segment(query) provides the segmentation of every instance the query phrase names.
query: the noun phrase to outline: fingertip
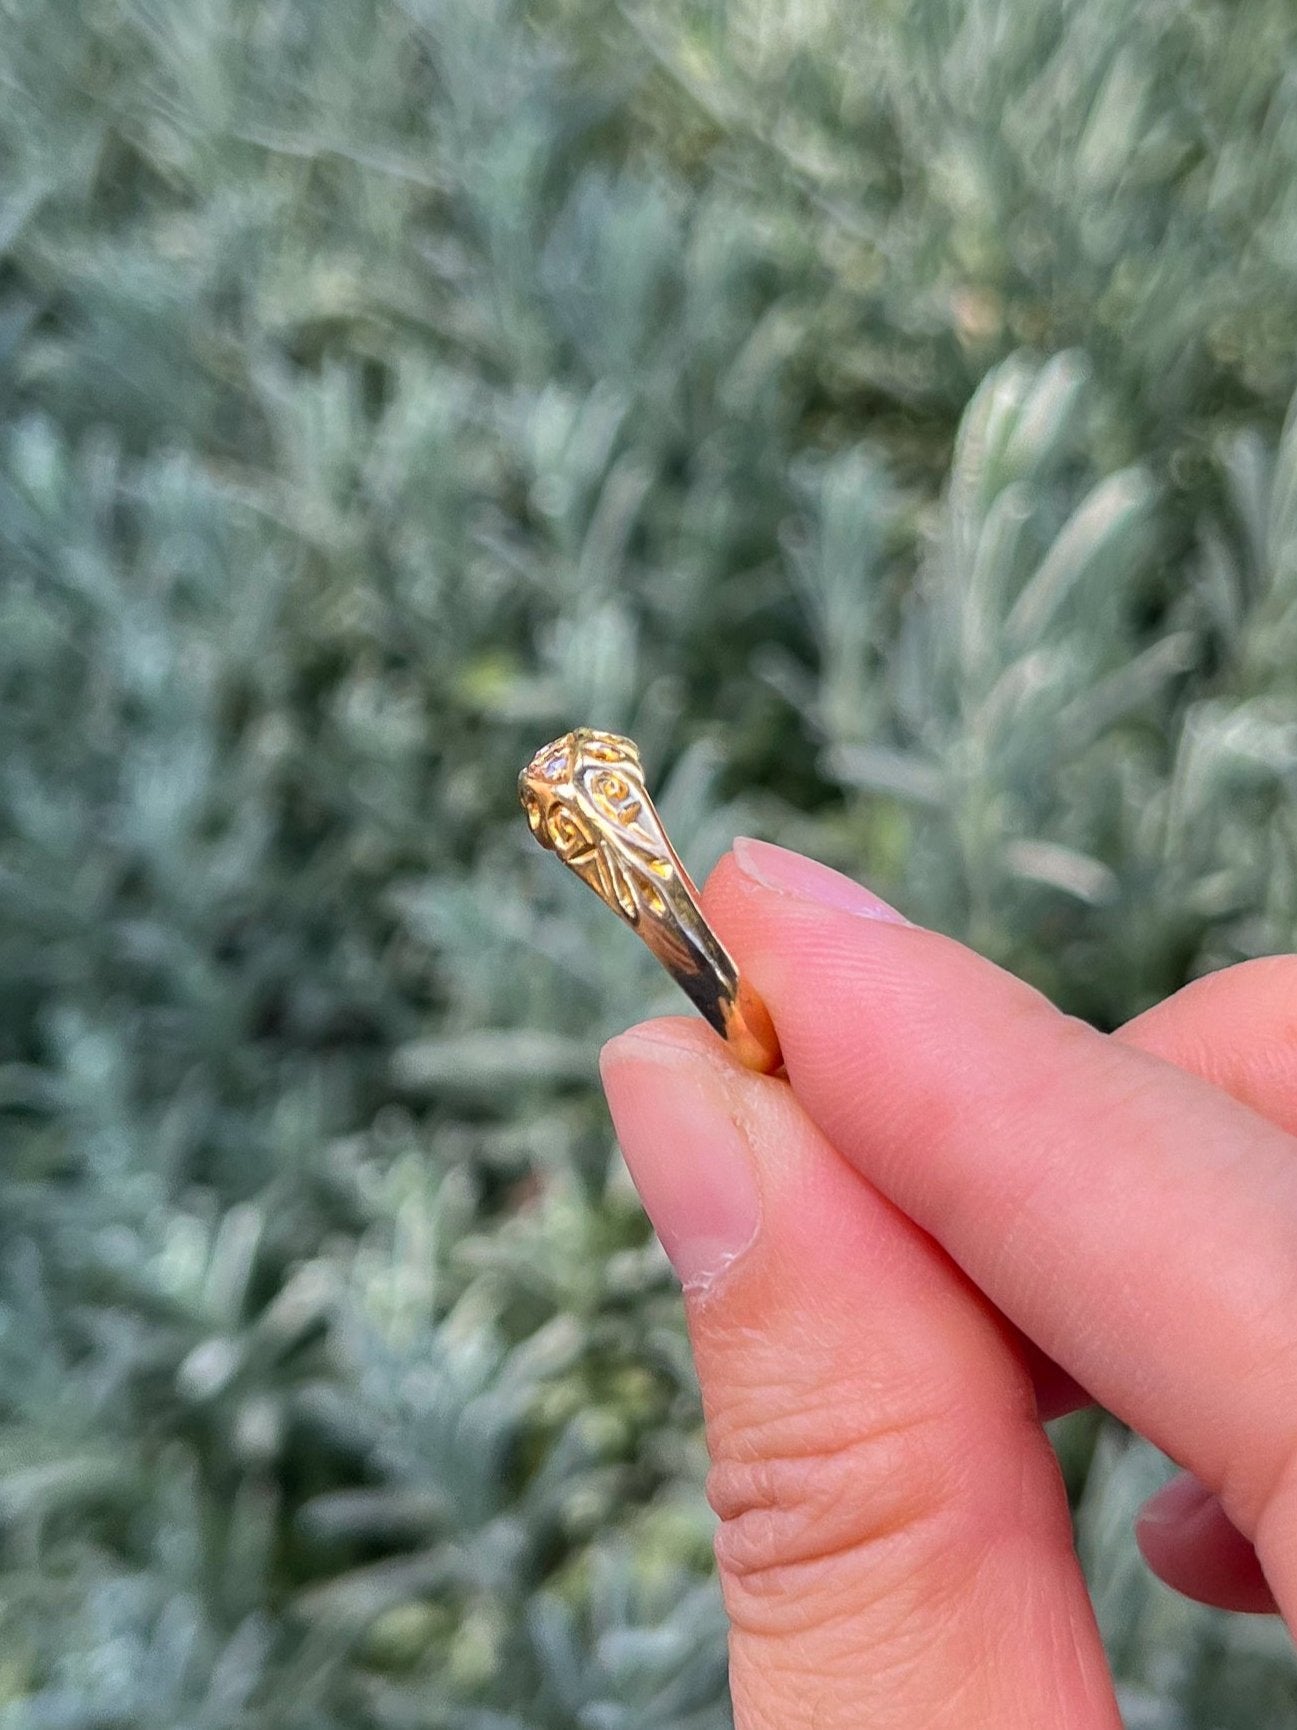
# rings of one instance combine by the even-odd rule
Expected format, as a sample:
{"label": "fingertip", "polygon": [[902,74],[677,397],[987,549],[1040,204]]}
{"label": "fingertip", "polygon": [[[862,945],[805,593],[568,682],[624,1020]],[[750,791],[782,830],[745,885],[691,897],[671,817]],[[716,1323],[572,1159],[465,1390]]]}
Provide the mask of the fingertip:
{"label": "fingertip", "polygon": [[736,961],[743,979],[761,997],[781,1045],[785,1067],[794,1085],[849,1045],[863,1055],[868,1052],[876,997],[886,994],[898,1002],[919,1000],[925,1017],[931,1006],[969,1002],[966,986],[957,994],[945,988],[944,977],[953,970],[961,977],[967,963],[985,964],[949,939],[915,926],[864,885],[812,859],[770,843],[739,837],[709,876],[703,895],[704,910]]}
{"label": "fingertip", "polygon": [[1135,1521],[1136,1542],[1149,1568],[1164,1584],[1195,1601],[1238,1613],[1273,1614],[1279,1609],[1252,1544],[1231,1524],[1218,1499],[1193,1473],[1180,1473],[1145,1503]]}
{"label": "fingertip", "polygon": [[742,876],[732,849],[723,854],[705,879],[699,895],[703,909],[709,920],[721,928],[725,922],[728,910],[735,904],[742,888]]}
{"label": "fingertip", "polygon": [[863,882],[819,861],[788,848],[756,838],[739,836],[709,875],[702,895],[707,914],[721,919],[750,901],[754,893],[763,899],[772,895],[780,897],[789,911],[796,907],[851,913],[857,917],[905,927],[913,922]]}
{"label": "fingertip", "polygon": [[673,1018],[641,1025],[607,1043],[600,1055],[602,1080],[623,1155],[643,1205],[684,1287],[704,1290],[746,1251],[755,1238],[761,1215],[760,1193],[748,1140],[735,1115],[729,1076],[699,1042],[695,1025]]}
{"label": "fingertip", "polygon": [[772,892],[858,917],[905,925],[910,921],[863,883],[816,860],[795,851],[758,839],[739,837],[733,842],[732,855],[739,873],[749,883]]}
{"label": "fingertip", "polygon": [[622,1063],[633,1061],[642,1055],[651,1058],[673,1052],[706,1060],[727,1059],[726,1048],[715,1032],[699,1019],[687,1016],[650,1018],[608,1039],[601,1048],[599,1058],[601,1077]]}

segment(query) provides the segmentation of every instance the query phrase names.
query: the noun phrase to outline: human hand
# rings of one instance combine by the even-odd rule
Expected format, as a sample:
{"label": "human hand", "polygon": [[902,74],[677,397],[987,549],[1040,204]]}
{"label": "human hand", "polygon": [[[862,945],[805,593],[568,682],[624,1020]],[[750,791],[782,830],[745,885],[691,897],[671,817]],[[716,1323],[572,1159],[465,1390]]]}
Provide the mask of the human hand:
{"label": "human hand", "polygon": [[856,883],[779,848],[740,841],[710,878],[703,900],[709,918],[773,1014],[789,1081],[743,1071],[700,1023],[673,1019],[644,1024],[604,1048],[604,1083],[631,1173],[682,1280],[706,1413],[719,1566],[731,1627],[731,1679],[738,1730],[920,1730],[1115,1730],[1121,1719],[1072,1541],[1064,1487],[1041,1420],[1092,1397],[1188,1469],[1145,1508],[1137,1532],[1146,1560],[1166,1582],[1211,1604],[1297,1616],[1297,956],[1254,962],[1205,978],[1111,1036],[1062,1015],[1030,988],[947,938],[906,924]]}

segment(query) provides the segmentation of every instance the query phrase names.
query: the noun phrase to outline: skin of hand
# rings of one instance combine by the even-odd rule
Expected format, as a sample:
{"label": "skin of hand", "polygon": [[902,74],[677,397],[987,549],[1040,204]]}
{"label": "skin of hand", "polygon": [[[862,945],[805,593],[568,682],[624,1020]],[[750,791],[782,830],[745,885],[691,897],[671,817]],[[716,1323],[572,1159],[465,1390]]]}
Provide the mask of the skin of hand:
{"label": "skin of hand", "polygon": [[648,1212],[682,1282],[706,1414],[719,1570],[731,1626],[731,1681],[738,1730],[1041,1730],[1120,1730],[1115,1695],[1072,1543],[1065,1493],[1042,1419],[1096,1399],[1186,1468],[1143,1511],[1136,1532],[1146,1560],[1168,1584],[1212,1604],[1297,1614],[1297,956],[1252,962],[1201,980],[1111,1036],[1063,1015],[1031,988],[949,939],[909,924],[853,880],[765,842],[738,841],[708,882],[703,905],[719,934],[771,1011],[784,1050],[787,1081],[743,1071],[702,1024],[675,1018],[645,1024],[609,1042],[600,1061],[619,1140]]}

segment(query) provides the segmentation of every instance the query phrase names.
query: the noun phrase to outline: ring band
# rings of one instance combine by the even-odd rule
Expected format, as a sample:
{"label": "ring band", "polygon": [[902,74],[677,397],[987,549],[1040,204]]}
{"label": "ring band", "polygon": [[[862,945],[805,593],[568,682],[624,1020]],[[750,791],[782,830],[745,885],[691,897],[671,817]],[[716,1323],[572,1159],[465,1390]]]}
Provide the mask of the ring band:
{"label": "ring band", "polygon": [[671,844],[645,786],[638,748],[629,738],[582,727],[541,748],[521,772],[517,789],[532,832],[543,847],[550,849],[637,933],[745,1066],[761,1073],[774,1073],[783,1066],[779,1045],[766,1005],[740,979],[736,965],[707,922],[699,905],[697,889]]}

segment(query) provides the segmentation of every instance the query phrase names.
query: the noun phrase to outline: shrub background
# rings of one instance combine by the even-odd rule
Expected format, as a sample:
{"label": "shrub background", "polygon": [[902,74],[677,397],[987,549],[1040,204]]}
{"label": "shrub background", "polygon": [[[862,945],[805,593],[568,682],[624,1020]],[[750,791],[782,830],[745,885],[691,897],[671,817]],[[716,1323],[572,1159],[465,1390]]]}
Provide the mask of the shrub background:
{"label": "shrub background", "polygon": [[[1297,894],[1297,441],[1285,421],[1297,377],[1297,28],[1287,1],[927,0],[860,7],[851,0],[328,0],[0,0],[0,1724],[6,1729],[718,1730],[729,1721],[696,1402],[673,1284],[621,1174],[593,1077],[599,1039],[676,996],[629,936],[530,842],[514,803],[515,772],[539,742],[579,721],[634,733],[675,837],[700,872],[741,829],[811,848],[1110,1027],[1199,971],[1294,944]],[[1128,1517],[1165,1465],[1089,1415],[1059,1427],[1086,1562],[1135,1730],[1297,1726],[1297,1685],[1281,1631],[1196,1610],[1149,1582],[1134,1555]]]}

